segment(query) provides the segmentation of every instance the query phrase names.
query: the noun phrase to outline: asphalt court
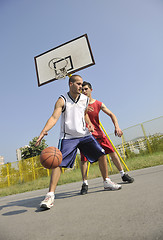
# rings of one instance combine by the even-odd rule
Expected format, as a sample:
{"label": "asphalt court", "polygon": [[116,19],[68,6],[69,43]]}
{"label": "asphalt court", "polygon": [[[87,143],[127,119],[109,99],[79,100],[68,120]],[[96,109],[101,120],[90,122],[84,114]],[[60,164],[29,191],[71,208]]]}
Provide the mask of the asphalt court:
{"label": "asphalt court", "polygon": [[130,175],[135,178],[135,182],[131,184],[125,184],[121,182],[120,174],[112,175],[111,179],[116,182],[122,184],[122,189],[117,191],[103,191],[103,185],[102,178],[98,178],[89,180],[89,191],[87,195],[82,196],[79,194],[81,186],[81,182],[62,185],[57,187],[56,192],[56,198],[54,207],[49,210],[44,211],[39,208],[39,204],[44,197],[48,189],[39,190],[0,198],[0,240],[29,240],[56,239],[58,240],[63,239],[67,240],[71,239],[84,240],[103,240],[107,239],[112,240],[161,240],[163,239],[163,189],[162,185],[163,181],[163,165],[139,170],[131,171]]}

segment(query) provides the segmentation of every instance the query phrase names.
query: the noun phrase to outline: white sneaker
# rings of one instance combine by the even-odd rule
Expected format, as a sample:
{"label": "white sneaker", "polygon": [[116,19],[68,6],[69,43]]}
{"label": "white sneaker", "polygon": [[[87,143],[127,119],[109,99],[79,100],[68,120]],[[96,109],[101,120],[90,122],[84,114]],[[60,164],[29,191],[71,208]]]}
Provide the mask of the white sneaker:
{"label": "white sneaker", "polygon": [[55,196],[53,195],[51,195],[47,193],[44,200],[40,203],[40,208],[49,209],[52,207],[53,207],[54,203],[54,200]]}
{"label": "white sneaker", "polygon": [[104,180],[104,190],[118,190],[122,188],[122,186],[113,182],[112,182],[110,178],[107,178],[105,182]]}

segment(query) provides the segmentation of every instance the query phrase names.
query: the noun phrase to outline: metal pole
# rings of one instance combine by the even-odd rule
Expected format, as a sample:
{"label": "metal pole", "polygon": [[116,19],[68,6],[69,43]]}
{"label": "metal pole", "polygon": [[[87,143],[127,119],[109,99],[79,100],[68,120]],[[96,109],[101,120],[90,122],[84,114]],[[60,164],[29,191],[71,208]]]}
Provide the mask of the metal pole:
{"label": "metal pole", "polygon": [[112,142],[110,138],[106,132],[101,122],[100,121],[100,126],[101,126],[105,134],[109,140],[113,147],[115,151],[124,165],[126,168],[128,172],[129,170],[127,166],[123,160],[119,153]]}
{"label": "metal pole", "polygon": [[142,130],[144,135],[147,142],[147,146],[150,154],[152,153],[152,151],[148,138],[147,138],[145,130],[143,124],[141,124]]}

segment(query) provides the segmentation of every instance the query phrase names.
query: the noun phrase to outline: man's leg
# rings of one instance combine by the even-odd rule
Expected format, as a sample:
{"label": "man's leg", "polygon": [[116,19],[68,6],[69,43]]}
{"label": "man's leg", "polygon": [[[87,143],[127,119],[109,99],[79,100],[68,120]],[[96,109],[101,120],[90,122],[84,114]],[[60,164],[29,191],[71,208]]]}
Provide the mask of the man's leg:
{"label": "man's leg", "polygon": [[104,182],[106,179],[107,177],[108,179],[108,169],[106,157],[107,156],[103,155],[98,159],[99,165],[99,166]]}
{"label": "man's leg", "polygon": [[40,203],[40,207],[45,209],[49,209],[53,206],[54,202],[54,193],[58,182],[61,174],[61,168],[59,167],[55,168],[52,171],[51,178],[50,182],[49,191],[46,195],[44,200]]}
{"label": "man's leg", "polygon": [[104,189],[107,190],[117,190],[121,189],[121,185],[115,183],[111,181],[109,177],[108,176],[108,167],[106,157],[105,155],[101,155],[103,156],[99,157],[98,162],[99,160],[99,166],[104,182]]}
{"label": "man's leg", "polygon": [[81,161],[81,171],[83,183],[86,179],[87,181],[87,169],[88,165],[87,167],[87,161]]}
{"label": "man's leg", "polygon": [[81,170],[83,183],[81,189],[80,194],[83,195],[87,194],[88,190],[87,174],[88,164],[87,166],[87,161],[81,161]]}
{"label": "man's leg", "polygon": [[49,191],[46,196],[44,200],[41,202],[40,207],[45,208],[50,208],[53,206],[54,200],[54,193],[58,182],[61,174],[61,168],[64,167],[68,168],[72,168],[74,164],[77,151],[77,146],[79,142],[79,139],[60,139],[59,142],[58,147],[62,153],[63,158],[61,163],[60,166],[61,167],[54,168],[52,171],[51,178],[50,182]]}
{"label": "man's leg", "polygon": [[125,173],[122,166],[118,156],[116,153],[117,152],[113,152],[108,154],[110,155],[113,162],[117,168],[119,170],[123,181],[126,182],[130,183],[134,182],[134,178],[130,177],[129,175]]}
{"label": "man's leg", "polygon": [[113,162],[119,171],[122,171],[123,169],[121,163],[117,154],[115,153],[117,152],[113,152],[108,154],[110,155]]}
{"label": "man's leg", "polygon": [[58,168],[54,168],[52,171],[50,183],[49,190],[49,192],[55,192],[56,187],[60,177],[61,173],[61,167],[56,167]]}
{"label": "man's leg", "polygon": [[96,162],[98,158],[99,163],[99,167],[104,181],[104,189],[107,190],[117,190],[121,188],[121,185],[116,184],[111,181],[109,177],[108,179],[108,167],[106,158],[104,150],[92,135],[91,135],[81,139],[80,145],[78,147],[82,153],[86,156],[90,163]]}
{"label": "man's leg", "polygon": [[[114,151],[113,147],[107,137],[106,136],[101,138],[96,139],[105,151],[105,153],[109,153],[109,154],[111,157],[113,162],[119,171],[121,175],[123,181],[131,183],[135,180],[129,176],[129,175],[125,173],[121,164],[120,160],[118,156]],[[112,151],[111,152],[111,153],[108,152]]]}

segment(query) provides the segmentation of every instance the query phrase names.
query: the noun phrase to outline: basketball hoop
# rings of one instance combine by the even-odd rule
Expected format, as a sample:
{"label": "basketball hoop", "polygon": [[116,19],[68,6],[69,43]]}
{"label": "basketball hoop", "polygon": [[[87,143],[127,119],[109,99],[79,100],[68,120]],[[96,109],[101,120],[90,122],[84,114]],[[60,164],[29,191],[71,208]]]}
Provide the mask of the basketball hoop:
{"label": "basketball hoop", "polygon": [[88,38],[87,34],[78,37],[60,45],[53,48],[39,55],[34,57],[35,63],[36,72],[38,84],[39,87],[43,85],[59,79],[61,78],[70,77],[70,75],[91,66],[95,64],[94,58],[92,52]]}
{"label": "basketball hoop", "polygon": [[54,58],[50,60],[48,64],[49,68],[52,68],[50,69],[54,70],[55,74],[55,78],[57,79],[61,79],[66,77],[67,76],[67,72],[66,68],[68,64],[68,61],[64,58]]}

